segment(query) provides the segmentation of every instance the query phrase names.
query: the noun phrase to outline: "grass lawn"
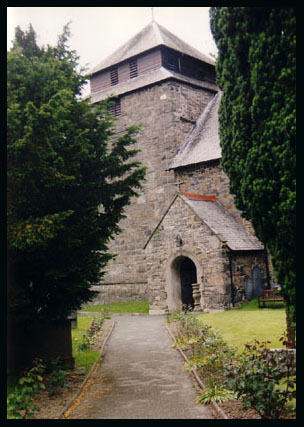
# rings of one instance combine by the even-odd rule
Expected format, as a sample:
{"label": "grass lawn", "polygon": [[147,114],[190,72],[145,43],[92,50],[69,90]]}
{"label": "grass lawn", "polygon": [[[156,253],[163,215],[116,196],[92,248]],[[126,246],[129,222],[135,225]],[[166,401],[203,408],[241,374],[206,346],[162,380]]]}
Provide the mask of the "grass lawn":
{"label": "grass lawn", "polygon": [[229,344],[236,347],[242,351],[244,344],[255,339],[261,341],[270,340],[269,348],[279,348],[283,347],[279,340],[286,330],[286,320],[285,309],[276,306],[268,308],[258,309],[257,300],[254,300],[244,305],[239,309],[227,310],[214,313],[205,313],[197,316],[202,322],[211,326],[220,332],[224,340]]}
{"label": "grass lawn", "polygon": [[102,310],[106,310],[110,313],[145,313],[149,313],[149,301],[136,301],[134,302],[122,302],[103,304],[88,306],[82,309],[82,311],[93,312],[101,312]]}
{"label": "grass lawn", "polygon": [[88,373],[91,368],[97,359],[99,355],[99,350],[87,350],[80,352],[77,351],[76,343],[76,339],[81,340],[85,330],[90,327],[90,325],[93,319],[93,316],[88,315],[86,316],[78,316],[77,321],[78,325],[77,329],[72,329],[72,338],[73,356],[75,360],[75,367],[84,367],[86,373]]}

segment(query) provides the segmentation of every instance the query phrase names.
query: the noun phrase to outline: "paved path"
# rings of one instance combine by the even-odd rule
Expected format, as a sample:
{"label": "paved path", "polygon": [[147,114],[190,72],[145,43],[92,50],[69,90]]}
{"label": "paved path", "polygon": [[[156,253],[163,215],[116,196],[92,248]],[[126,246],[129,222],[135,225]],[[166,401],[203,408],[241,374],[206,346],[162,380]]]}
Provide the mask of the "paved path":
{"label": "paved path", "polygon": [[163,316],[133,316],[115,316],[116,324],[107,345],[106,353],[93,383],[88,390],[82,397],[79,405],[71,413],[69,418],[76,419],[209,419],[213,416],[205,406],[195,404],[196,394],[194,382],[187,372],[182,371],[183,361],[178,351],[171,347],[172,341],[165,326]]}

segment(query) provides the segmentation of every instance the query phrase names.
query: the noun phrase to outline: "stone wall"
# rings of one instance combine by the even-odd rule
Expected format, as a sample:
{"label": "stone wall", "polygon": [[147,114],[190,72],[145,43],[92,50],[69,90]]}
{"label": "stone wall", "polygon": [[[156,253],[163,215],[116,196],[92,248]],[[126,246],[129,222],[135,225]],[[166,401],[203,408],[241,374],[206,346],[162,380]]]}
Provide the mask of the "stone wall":
{"label": "stone wall", "polygon": [[[169,210],[148,244],[146,250],[146,254],[150,300],[150,313],[166,311],[167,307],[171,311],[181,308],[180,287],[180,281],[178,269],[178,260],[186,257],[191,259],[195,264],[197,272],[197,280],[199,284],[201,295],[201,309],[205,311],[216,309],[223,309],[231,306],[232,298],[231,273],[229,251],[226,246],[181,199],[177,198]],[[234,300],[245,300],[244,287],[246,279],[251,276],[254,267],[259,267],[263,276],[263,280],[265,283],[265,267],[263,250],[256,252],[236,252],[232,254],[232,264]]]}
{"label": "stone wall", "polygon": [[115,284],[99,285],[91,288],[94,290],[99,292],[99,295],[91,302],[85,305],[93,305],[110,303],[115,302],[120,302],[143,301],[148,301],[149,298],[148,293],[148,287],[146,283],[140,284],[135,284],[129,283],[127,284]]}
{"label": "stone wall", "polygon": [[137,147],[141,150],[137,157],[147,169],[146,180],[138,198],[133,198],[131,205],[125,208],[126,218],[121,221],[120,226],[123,231],[110,242],[109,249],[118,256],[108,264],[104,278],[102,283],[109,284],[147,283],[145,256],[143,248],[152,231],[167,208],[177,189],[174,172],[166,170],[177,149],[191,129],[194,123],[214,94],[213,92],[176,81],[170,80],[147,87],[125,95],[121,97],[121,108],[122,114],[118,119],[116,126],[118,135],[132,125],[141,123],[142,127],[137,136]]}
{"label": "stone wall", "polygon": [[[197,280],[200,285],[202,309],[215,309],[227,307],[230,300],[230,284],[228,259],[219,239],[192,211],[181,199],[177,198],[149,243],[146,249],[146,255],[150,296],[150,311],[164,310],[168,307],[170,311],[181,307],[181,300],[178,301],[179,286],[178,277],[175,278],[174,263],[178,258],[187,257],[193,261],[197,269]],[[182,245],[178,242],[177,235],[181,238]]]}
{"label": "stone wall", "polygon": [[234,197],[229,190],[229,178],[221,167],[220,160],[215,160],[204,164],[188,166],[175,170],[176,182],[183,182],[179,189],[183,192],[187,192],[206,195],[215,195],[218,202],[224,206],[226,210],[230,212],[234,216],[236,220],[245,225],[249,232],[254,235],[254,232],[251,223],[245,219],[241,217],[240,211],[236,207],[234,203]]}
{"label": "stone wall", "polygon": [[265,256],[264,252],[250,252],[246,253],[233,253],[232,256],[233,286],[234,288],[234,302],[238,302],[246,300],[244,289],[245,284],[247,279],[251,279],[254,268],[258,267],[262,275],[262,284],[264,289],[268,288],[267,287],[267,276],[265,260]]}

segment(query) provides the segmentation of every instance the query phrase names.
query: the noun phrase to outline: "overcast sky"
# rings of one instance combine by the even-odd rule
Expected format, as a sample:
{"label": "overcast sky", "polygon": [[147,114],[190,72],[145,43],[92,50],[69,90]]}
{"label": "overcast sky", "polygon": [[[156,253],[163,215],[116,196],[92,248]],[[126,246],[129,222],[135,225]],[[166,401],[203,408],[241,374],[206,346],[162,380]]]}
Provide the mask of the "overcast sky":
{"label": "overcast sky", "polygon": [[[7,7],[7,48],[10,49],[14,35],[15,26],[19,25],[24,32],[31,23],[37,35],[37,45],[56,44],[58,35],[62,33],[63,26],[70,21],[71,36],[69,44],[71,49],[76,50],[82,66],[88,65],[89,70],[113,52],[138,32],[152,20],[152,14],[151,7]],[[153,11],[155,20],[177,36],[206,55],[217,55],[217,50],[211,34],[209,22],[209,8],[205,7],[154,7]]]}

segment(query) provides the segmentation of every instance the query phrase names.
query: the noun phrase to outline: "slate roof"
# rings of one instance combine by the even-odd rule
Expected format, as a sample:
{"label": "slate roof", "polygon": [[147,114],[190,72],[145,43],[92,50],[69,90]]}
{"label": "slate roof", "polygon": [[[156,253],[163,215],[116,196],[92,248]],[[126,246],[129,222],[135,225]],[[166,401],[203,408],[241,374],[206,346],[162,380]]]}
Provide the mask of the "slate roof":
{"label": "slate roof", "polygon": [[230,213],[226,211],[224,207],[217,202],[201,200],[196,200],[180,195],[180,197],[194,212],[218,237],[221,241],[225,241],[228,247],[233,251],[263,250],[263,246],[259,240],[254,236],[251,235],[244,226],[235,219]]}
{"label": "slate roof", "polygon": [[221,205],[215,201],[212,201],[212,196],[205,196],[193,195],[193,198],[189,193],[187,197],[182,194],[178,194],[173,200],[171,204],[163,216],[143,248],[146,248],[153,235],[160,225],[177,198],[178,197],[207,225],[222,242],[225,242],[228,247],[231,251],[259,251],[264,249],[262,243],[254,236],[249,233],[245,226],[240,223]]}
{"label": "slate roof", "polygon": [[95,103],[114,95],[121,95],[128,92],[147,86],[151,84],[169,79],[177,79],[181,81],[195,85],[199,87],[206,88],[210,90],[217,91],[218,89],[216,85],[179,74],[161,67],[161,68],[157,70],[153,70],[137,77],[121,83],[119,85],[110,87],[100,91],[96,93],[92,93],[86,97],[91,98],[91,102]]}
{"label": "slate roof", "polygon": [[172,169],[204,162],[221,158],[221,151],[219,134],[218,111],[222,94],[219,91],[208,104],[198,119],[192,130],[188,135],[177,152],[168,169]]}
{"label": "slate roof", "polygon": [[155,47],[162,45],[166,46],[175,50],[193,57],[212,65],[216,63],[210,58],[180,39],[165,28],[154,21],[152,21],[138,33],[112,54],[102,61],[89,72],[91,73],[95,73],[103,69],[107,68]]}

